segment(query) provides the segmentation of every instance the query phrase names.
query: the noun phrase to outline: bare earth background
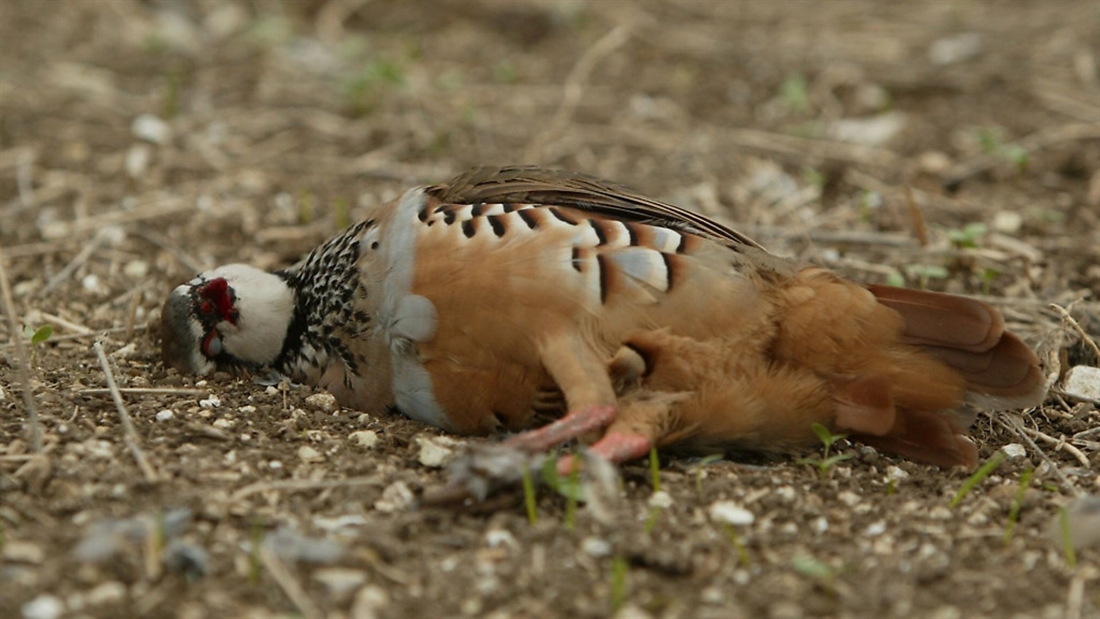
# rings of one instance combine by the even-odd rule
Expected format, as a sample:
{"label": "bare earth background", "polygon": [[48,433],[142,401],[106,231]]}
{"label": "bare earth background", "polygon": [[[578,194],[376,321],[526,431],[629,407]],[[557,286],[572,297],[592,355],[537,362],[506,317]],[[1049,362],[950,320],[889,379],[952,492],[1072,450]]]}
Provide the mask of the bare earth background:
{"label": "bare earth background", "polygon": [[[968,474],[910,463],[841,442],[846,459],[825,475],[797,462],[707,462],[663,457],[658,500],[645,464],[622,467],[622,496],[599,508],[580,506],[570,532],[567,499],[540,488],[537,524],[529,524],[519,491],[507,492],[486,505],[445,510],[416,508],[420,493],[446,479],[440,462],[469,444],[400,418],[365,418],[301,387],[282,392],[221,374],[199,383],[161,367],[154,325],[165,294],[199,270],[232,261],[283,267],[375,204],[478,163],[534,163],[600,175],[733,223],[777,252],[830,266],[852,278],[976,294],[1003,309],[1012,327],[1039,348],[1052,378],[1074,365],[1099,365],[1088,339],[1100,338],[1100,6],[1094,1],[764,2],[288,2],[0,0],[0,241],[21,324],[56,330],[33,350],[33,393],[41,418],[43,448],[34,455],[10,327],[0,326],[0,616],[9,617],[526,616],[752,617],[1100,617],[1100,547],[1083,546],[1071,558],[1050,530],[1058,512],[1079,494],[1100,492],[1100,417],[1096,402],[1054,393],[1040,410],[979,418],[974,430],[985,462],[1008,444],[1006,461],[951,507]],[[99,338],[134,424],[130,443],[93,346]],[[1067,308],[1082,330],[1065,324],[1051,303]],[[1100,528],[1096,514],[1076,525]]]}

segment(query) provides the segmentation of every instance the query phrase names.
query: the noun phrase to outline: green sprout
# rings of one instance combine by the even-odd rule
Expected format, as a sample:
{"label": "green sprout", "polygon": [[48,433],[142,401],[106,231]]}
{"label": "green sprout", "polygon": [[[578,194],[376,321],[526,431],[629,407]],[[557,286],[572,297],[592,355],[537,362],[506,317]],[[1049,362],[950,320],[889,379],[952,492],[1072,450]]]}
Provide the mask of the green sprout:
{"label": "green sprout", "polygon": [[251,528],[251,540],[249,552],[249,575],[248,579],[251,584],[257,584],[261,581],[262,567],[262,560],[260,554],[265,532],[264,527],[259,521],[254,521]]}
{"label": "green sprout", "polygon": [[934,279],[944,279],[948,277],[949,273],[945,267],[937,265],[917,264],[913,264],[906,268],[909,277],[917,279],[921,289],[925,289],[929,280]]}
{"label": "green sprout", "polygon": [[703,486],[702,481],[705,474],[705,467],[712,463],[722,459],[723,454],[712,454],[702,458],[693,468],[695,475],[695,483],[697,494],[701,499],[703,495]]}
{"label": "green sprout", "polygon": [[1002,451],[998,451],[984,464],[964,482],[949,504],[951,508],[956,507],[965,497],[970,491],[978,485],[1000,465],[1007,458]]}
{"label": "green sprout", "polygon": [[781,85],[779,94],[781,99],[788,109],[795,112],[802,112],[807,111],[810,107],[810,102],[809,85],[807,80],[801,73],[795,73],[788,76]]}
{"label": "green sprout", "polygon": [[1059,509],[1059,534],[1062,545],[1065,558],[1070,569],[1076,569],[1076,559],[1075,550],[1073,545],[1068,512],[1065,506]]}
{"label": "green sprout", "polygon": [[731,524],[727,524],[725,528],[728,537],[738,554],[739,561],[742,567],[748,567],[750,563],[750,558],[747,549],[737,534],[735,527]]}
{"label": "green sprout", "polygon": [[529,467],[523,466],[522,480],[526,510],[529,523],[533,526],[537,523],[538,519],[536,499],[536,491],[532,476]]}
{"label": "green sprout", "polygon": [[792,561],[792,568],[798,573],[815,581],[830,593],[835,592],[835,582],[837,574],[837,570],[827,563],[810,556],[804,555],[795,557]]}
{"label": "green sprout", "polygon": [[986,224],[979,222],[971,222],[966,224],[961,228],[947,230],[947,237],[955,247],[959,249],[968,248],[974,248],[978,247],[978,241],[985,236],[988,230]]}
{"label": "green sprout", "polygon": [[852,454],[839,454],[829,455],[833,445],[840,440],[846,438],[847,434],[834,434],[825,426],[816,422],[811,425],[811,429],[823,445],[823,453],[821,458],[800,458],[796,460],[796,464],[808,465],[817,468],[822,479],[826,478],[830,473],[833,466],[839,462],[851,458]]}
{"label": "green sprout", "polygon": [[25,336],[29,339],[31,346],[31,357],[30,361],[32,366],[37,366],[37,351],[39,346],[45,342],[52,336],[54,329],[52,325],[45,324],[36,329],[30,326],[24,325],[23,330]]}
{"label": "green sprout", "polygon": [[610,594],[612,610],[613,615],[625,605],[627,589],[629,568],[628,562],[622,557],[615,557],[611,562]]}
{"label": "green sprout", "polygon": [[576,512],[578,503],[586,501],[584,488],[579,479],[580,465],[578,454],[573,454],[572,466],[567,477],[560,476],[557,471],[558,461],[553,458],[547,458],[542,467],[541,473],[544,482],[552,489],[566,498],[565,526],[570,532],[575,529]]}

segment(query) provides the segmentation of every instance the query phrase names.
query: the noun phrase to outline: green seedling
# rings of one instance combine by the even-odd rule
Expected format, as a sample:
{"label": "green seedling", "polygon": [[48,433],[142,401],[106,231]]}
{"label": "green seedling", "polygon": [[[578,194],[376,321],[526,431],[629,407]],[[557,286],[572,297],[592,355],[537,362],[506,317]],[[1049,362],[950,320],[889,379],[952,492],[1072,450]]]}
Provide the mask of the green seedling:
{"label": "green seedling", "polygon": [[518,68],[512,61],[504,59],[497,63],[493,68],[493,75],[494,79],[497,83],[510,85],[518,82],[520,77]]}
{"label": "green seedling", "polygon": [[522,474],[522,480],[527,517],[531,526],[537,524],[538,519],[536,498],[536,490],[530,470],[525,464]]}
{"label": "green seedling", "polygon": [[897,483],[897,479],[892,478],[887,481],[886,490],[887,496],[891,496],[896,493]]}
{"label": "green seedling", "polygon": [[998,451],[984,464],[964,482],[949,504],[951,508],[956,507],[965,497],[970,491],[978,485],[1000,465],[1007,458],[1002,451]]}
{"label": "green seedling", "polygon": [[747,550],[737,533],[733,524],[727,524],[725,527],[727,535],[738,554],[739,561],[742,567],[748,567],[750,564],[750,558]]}
{"label": "green seedling", "polygon": [[1004,544],[1007,546],[1010,542],[1017,524],[1024,497],[1034,473],[1033,469],[1028,469],[1022,473],[1017,491],[1010,509],[1003,539]]}
{"label": "green seedling", "polygon": [[38,347],[49,339],[52,335],[54,330],[52,325],[46,324],[36,329],[26,325],[23,327],[24,335],[29,339],[31,346],[31,357],[30,361],[32,366],[37,366],[37,353]]}
{"label": "green seedling", "polygon": [[392,60],[383,58],[367,64],[361,72],[345,82],[344,87],[344,97],[346,105],[354,116],[359,117],[368,115],[375,110],[385,94],[389,89],[405,85],[405,73],[403,68],[399,63]]}
{"label": "green seedling", "polygon": [[261,548],[265,534],[265,530],[262,524],[257,521],[252,523],[251,532],[251,542],[249,552],[249,582],[252,584],[259,584],[261,580],[262,570]]}
{"label": "green seedling", "polygon": [[781,85],[779,95],[785,106],[790,110],[794,112],[803,112],[809,110],[810,104],[809,84],[805,77],[797,72],[788,76]]}
{"label": "green seedling", "polygon": [[695,476],[695,483],[697,494],[701,499],[703,495],[703,486],[702,481],[705,474],[705,467],[712,463],[722,459],[723,455],[721,454],[712,454],[702,458],[693,468]]}
{"label": "green seedling", "polygon": [[578,502],[585,501],[584,489],[579,479],[580,465],[580,457],[579,453],[574,453],[573,465],[566,477],[560,476],[557,471],[558,461],[553,458],[547,458],[543,465],[541,472],[544,483],[566,499],[565,525],[566,529],[572,532],[575,528],[575,521]]}
{"label": "green seedling", "polygon": [[985,268],[982,273],[982,284],[983,294],[988,295],[990,294],[992,282],[1000,275],[1000,271],[994,268]]}
{"label": "green seedling", "polygon": [[846,437],[846,434],[834,434],[825,426],[816,422],[811,425],[811,429],[824,446],[822,458],[800,458],[796,460],[796,464],[808,465],[817,468],[820,476],[823,480],[829,475],[833,466],[839,462],[851,458],[852,454],[835,454],[830,456],[830,450],[836,442]]}
{"label": "green seedling", "polygon": [[1076,558],[1069,521],[1069,516],[1066,507],[1059,508],[1059,535],[1062,545],[1064,555],[1068,566],[1072,569],[1076,569]]}
{"label": "green seedling", "polygon": [[619,611],[625,603],[627,590],[629,567],[627,560],[622,557],[615,557],[611,562],[610,590],[611,604],[613,614]]}
{"label": "green seedling", "polygon": [[819,584],[827,591],[831,593],[835,592],[835,582],[837,574],[837,570],[827,563],[806,555],[795,557],[792,561],[792,568],[798,573],[815,581]]}
{"label": "green seedling", "polygon": [[659,463],[658,453],[656,447],[652,446],[649,452],[649,463],[652,487],[654,492],[659,492],[661,489],[661,483]]}
{"label": "green seedling", "polygon": [[906,283],[904,275],[899,271],[895,269],[886,277],[886,285],[897,287],[905,287]]}
{"label": "green seedling", "polygon": [[986,224],[979,222],[966,223],[962,228],[951,229],[947,231],[948,238],[955,247],[960,249],[967,248],[974,248],[978,247],[978,242],[985,236],[988,231]]}
{"label": "green seedling", "polygon": [[928,281],[934,279],[944,279],[948,277],[949,273],[945,267],[937,265],[916,264],[905,267],[910,278],[917,279],[921,289],[927,288]]}

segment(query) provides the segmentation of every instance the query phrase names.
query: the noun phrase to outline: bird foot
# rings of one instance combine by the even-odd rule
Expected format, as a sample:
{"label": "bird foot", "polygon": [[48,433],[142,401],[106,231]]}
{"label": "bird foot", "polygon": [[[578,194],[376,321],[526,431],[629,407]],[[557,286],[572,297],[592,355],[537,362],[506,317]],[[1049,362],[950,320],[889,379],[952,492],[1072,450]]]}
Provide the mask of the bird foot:
{"label": "bird foot", "polygon": [[570,412],[563,417],[545,426],[518,434],[505,441],[504,445],[531,453],[540,453],[589,432],[606,427],[615,419],[617,409],[613,406],[590,406]]}

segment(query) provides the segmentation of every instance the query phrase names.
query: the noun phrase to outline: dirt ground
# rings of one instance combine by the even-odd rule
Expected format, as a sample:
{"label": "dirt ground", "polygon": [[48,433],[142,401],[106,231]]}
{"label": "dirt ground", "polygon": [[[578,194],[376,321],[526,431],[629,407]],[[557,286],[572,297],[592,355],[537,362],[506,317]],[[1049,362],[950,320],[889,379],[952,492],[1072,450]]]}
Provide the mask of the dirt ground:
{"label": "dirt ground", "polygon": [[[731,222],[776,252],[823,264],[859,281],[903,284],[977,295],[1002,309],[1011,327],[1038,348],[1053,379],[1075,365],[1100,366],[1087,340],[1100,338],[1100,9],[1095,1],[764,2],[448,2],[0,0],[0,244],[21,325],[55,329],[32,349],[31,387],[41,420],[42,451],[34,454],[9,322],[0,327],[0,617],[516,616],[1061,618],[1100,617],[1100,546],[1086,542],[1100,516],[1062,508],[1100,489],[1100,418],[1095,399],[1065,395],[1061,381],[1041,409],[979,417],[974,431],[983,460],[1004,461],[952,505],[969,474],[920,465],[842,441],[834,448],[849,456],[824,473],[795,461],[696,460],[662,456],[658,494],[646,462],[621,467],[621,492],[578,507],[545,486],[538,490],[536,524],[529,521],[519,489],[458,509],[419,508],[418,497],[447,478],[441,463],[479,439],[457,439],[401,418],[367,418],[303,387],[280,390],[221,374],[199,383],[161,366],[155,324],[165,294],[200,270],[230,261],[285,267],[374,204],[479,163],[532,163],[593,173]],[[129,434],[105,383],[94,342],[100,341],[133,424]],[[1051,304],[1066,308],[1081,330],[1068,324]],[[1077,534],[1059,534],[1062,513]]]}

